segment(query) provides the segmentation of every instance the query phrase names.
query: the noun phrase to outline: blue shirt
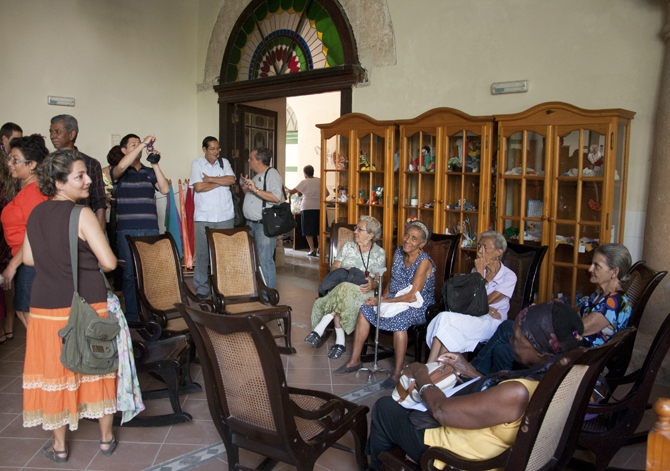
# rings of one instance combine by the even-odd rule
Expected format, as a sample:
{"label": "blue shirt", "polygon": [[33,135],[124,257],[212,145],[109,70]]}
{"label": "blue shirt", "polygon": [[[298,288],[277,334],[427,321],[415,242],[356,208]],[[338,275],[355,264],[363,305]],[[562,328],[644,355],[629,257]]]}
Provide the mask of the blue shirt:
{"label": "blue shirt", "polygon": [[117,185],[115,193],[117,201],[118,231],[142,229],[149,229],[158,230],[157,213],[155,196],[157,181],[154,169],[142,165],[139,170],[129,166],[121,177],[114,181],[113,171],[115,167],[111,167],[110,172],[113,182]]}

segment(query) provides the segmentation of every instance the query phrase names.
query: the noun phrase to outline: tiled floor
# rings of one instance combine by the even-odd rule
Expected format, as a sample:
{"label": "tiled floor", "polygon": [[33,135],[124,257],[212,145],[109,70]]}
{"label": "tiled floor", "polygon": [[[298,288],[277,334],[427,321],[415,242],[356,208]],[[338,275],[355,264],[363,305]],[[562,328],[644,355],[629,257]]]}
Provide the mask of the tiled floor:
{"label": "tiled floor", "polygon": [[[79,424],[79,431],[68,433],[69,459],[66,465],[58,468],[71,470],[176,471],[189,470],[206,471],[227,469],[225,449],[210,417],[204,391],[182,397],[183,409],[194,417],[192,422],[169,427],[149,428],[117,427],[115,431],[121,443],[112,457],[103,457],[98,450],[99,431],[97,423],[83,420]],[[338,360],[331,360],[326,356],[331,344],[316,350],[302,342],[310,330],[310,316],[318,282],[318,263],[316,258],[307,257],[306,252],[287,252],[287,266],[278,268],[278,287],[282,303],[292,306],[293,331],[292,338],[298,353],[284,357],[287,380],[290,385],[327,391],[371,407],[379,397],[390,394],[390,391],[380,392],[376,383],[369,384],[364,376],[333,376],[331,371],[346,362],[347,352]],[[57,468],[41,456],[40,449],[53,436],[39,427],[23,428],[21,376],[25,349],[25,331],[16,322],[15,339],[0,346],[0,471]],[[316,470],[344,471],[357,469],[353,454],[331,448],[317,461]],[[645,445],[622,449],[611,465],[644,469]],[[171,412],[166,400],[146,401],[147,410],[142,414],[155,414]],[[255,467],[264,459],[257,454],[241,451],[241,462],[244,466]],[[193,378],[203,384],[199,365],[194,365],[192,369]],[[143,389],[159,385],[153,379],[141,378]],[[670,395],[670,388],[658,387],[654,395]],[[296,468],[280,463],[275,469],[289,471]],[[353,446],[353,440],[348,435],[341,442],[348,446]],[[392,360],[384,360],[379,365],[390,368]],[[346,348],[351,349],[350,338]]]}

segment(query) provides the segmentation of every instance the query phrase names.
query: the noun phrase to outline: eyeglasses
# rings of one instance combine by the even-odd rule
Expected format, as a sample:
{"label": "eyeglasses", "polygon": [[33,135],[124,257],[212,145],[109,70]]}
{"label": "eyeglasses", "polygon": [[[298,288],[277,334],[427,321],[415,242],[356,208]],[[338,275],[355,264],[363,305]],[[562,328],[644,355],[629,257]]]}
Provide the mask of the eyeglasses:
{"label": "eyeglasses", "polygon": [[29,160],[14,160],[11,158],[7,158],[6,161],[8,165],[17,165],[21,163],[27,163],[31,161]]}
{"label": "eyeglasses", "polygon": [[208,147],[207,150],[215,152],[218,152],[222,149],[219,147],[212,148]]}
{"label": "eyeglasses", "polygon": [[354,232],[366,232],[366,229],[365,228],[361,228],[357,226],[354,228]]}

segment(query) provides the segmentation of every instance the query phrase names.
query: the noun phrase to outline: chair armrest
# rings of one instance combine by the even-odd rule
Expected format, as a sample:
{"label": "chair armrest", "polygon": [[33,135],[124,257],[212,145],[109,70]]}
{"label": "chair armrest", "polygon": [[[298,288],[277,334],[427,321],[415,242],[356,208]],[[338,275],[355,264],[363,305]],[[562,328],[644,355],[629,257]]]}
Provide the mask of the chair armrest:
{"label": "chair armrest", "polygon": [[296,416],[306,420],[316,420],[320,422],[323,427],[329,430],[336,430],[338,427],[337,422],[346,414],[343,402],[338,399],[330,399],[315,410],[304,410],[294,402],[291,400],[290,407],[291,412]]}
{"label": "chair armrest", "polygon": [[504,468],[511,449],[508,449],[496,457],[488,460],[477,461],[464,459],[444,448],[440,447],[431,447],[422,454],[421,463],[421,469],[424,470],[434,471],[436,469],[433,465],[433,460],[438,460],[448,464],[450,466],[459,469],[466,469],[470,471],[484,471],[499,468]]}
{"label": "chair armrest", "polygon": [[212,305],[215,313],[224,313],[226,304],[224,295],[220,293],[216,287],[215,278],[210,274],[208,278],[212,300]]}
{"label": "chair armrest", "polygon": [[169,319],[165,311],[159,310],[152,307],[143,291],[139,291],[137,292],[140,305],[140,309],[144,309],[154,315],[157,319],[158,323],[162,329],[166,327]]}
{"label": "chair armrest", "polygon": [[586,414],[590,414],[607,415],[623,410],[630,408],[631,404],[630,404],[632,397],[634,397],[637,391],[632,391],[626,396],[620,400],[613,399],[616,402],[610,402],[603,404],[589,404],[586,411]]}
{"label": "chair armrest", "polygon": [[158,323],[151,321],[145,322],[128,322],[128,327],[133,330],[137,332],[144,340],[149,341],[155,341],[161,338],[162,332],[162,327]]}
{"label": "chair armrest", "polygon": [[[267,299],[267,304],[274,306],[278,305],[279,299],[279,294],[277,290],[269,287],[265,284],[259,271],[257,271],[255,275],[257,284],[261,293],[259,297],[263,300]],[[265,297],[261,295],[265,293]]]}
{"label": "chair armrest", "polygon": [[[186,282],[182,282],[182,286],[188,300],[192,301],[202,310],[207,312],[216,313],[216,308],[215,303],[209,299],[201,299],[196,296],[196,294],[191,291]],[[214,291],[210,289],[211,292]],[[189,305],[191,304],[189,301]]]}
{"label": "chair armrest", "polygon": [[444,300],[439,300],[432,305],[427,308],[426,313],[426,323],[430,323],[439,313],[445,311]]}
{"label": "chair armrest", "polygon": [[405,452],[399,447],[396,446],[379,454],[379,460],[382,461],[382,466],[381,471],[420,471],[419,465],[408,459]]}

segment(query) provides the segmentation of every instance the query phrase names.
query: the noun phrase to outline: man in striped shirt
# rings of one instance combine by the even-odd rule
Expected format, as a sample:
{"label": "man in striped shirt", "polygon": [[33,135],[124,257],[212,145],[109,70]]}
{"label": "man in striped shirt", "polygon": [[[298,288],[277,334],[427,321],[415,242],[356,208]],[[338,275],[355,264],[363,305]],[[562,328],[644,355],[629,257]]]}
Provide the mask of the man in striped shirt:
{"label": "man in striped shirt", "polygon": [[[118,221],[117,226],[117,241],[120,259],[126,261],[123,270],[123,292],[125,303],[125,315],[128,321],[138,321],[138,311],[131,254],[125,236],[142,236],[159,234],[155,194],[156,189],[165,195],[169,193],[169,185],[158,164],[153,162],[149,168],[141,163],[142,150],[152,145],[156,139],[153,134],[141,141],[137,135],[128,134],[119,143],[124,156],[117,166],[110,168],[110,174],[116,187],[115,193],[117,202]],[[147,153],[161,154],[154,149],[148,148]]]}

